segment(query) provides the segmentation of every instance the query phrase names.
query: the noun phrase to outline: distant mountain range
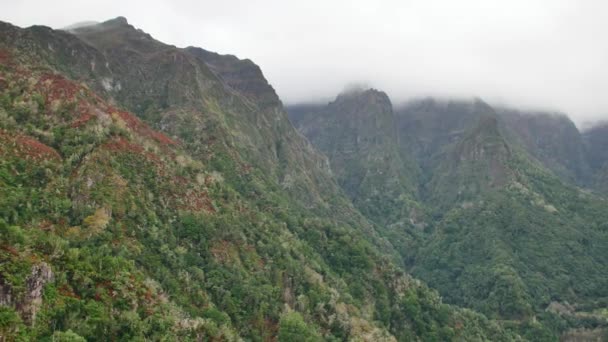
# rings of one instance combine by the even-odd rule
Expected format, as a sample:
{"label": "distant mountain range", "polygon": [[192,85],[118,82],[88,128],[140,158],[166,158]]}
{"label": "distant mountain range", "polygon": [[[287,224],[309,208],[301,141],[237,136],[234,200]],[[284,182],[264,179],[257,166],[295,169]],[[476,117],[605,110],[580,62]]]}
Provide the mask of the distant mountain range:
{"label": "distant mountain range", "polygon": [[598,126],[581,134],[564,114],[519,111],[507,108],[494,108],[479,99],[466,100],[418,99],[393,108],[387,95],[375,89],[342,94],[328,105],[300,105],[288,109],[292,122],[317,148],[328,156],[339,183],[359,210],[380,227],[380,231],[400,252],[408,270],[438,290],[448,302],[475,309],[495,319],[517,321],[532,319],[550,324],[547,312],[555,312],[556,307],[569,307],[568,312],[556,310],[561,317],[588,317],[595,327],[604,325],[605,316],[591,314],[606,307],[608,242],[606,232],[605,170],[605,160],[601,156],[607,142],[602,139],[604,126]]}

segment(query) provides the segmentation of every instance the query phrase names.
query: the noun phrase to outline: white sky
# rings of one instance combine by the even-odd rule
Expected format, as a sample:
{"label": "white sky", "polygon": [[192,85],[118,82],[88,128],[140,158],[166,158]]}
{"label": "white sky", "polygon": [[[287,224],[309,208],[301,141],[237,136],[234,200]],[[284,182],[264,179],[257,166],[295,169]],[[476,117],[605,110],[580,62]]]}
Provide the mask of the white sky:
{"label": "white sky", "polygon": [[420,95],[453,96],[478,96],[494,103],[499,102],[521,107],[539,107],[567,112],[579,124],[589,120],[608,119],[608,1],[596,0],[400,0],[312,0],[300,1],[278,0],[158,0],[136,1],[0,0],[0,19],[23,27],[39,23],[58,28],[82,21],[102,21],[121,15],[159,40],[182,47],[191,45],[252,60],[260,66],[285,103],[325,100],[332,98],[348,84],[362,82],[387,92],[395,103]]}

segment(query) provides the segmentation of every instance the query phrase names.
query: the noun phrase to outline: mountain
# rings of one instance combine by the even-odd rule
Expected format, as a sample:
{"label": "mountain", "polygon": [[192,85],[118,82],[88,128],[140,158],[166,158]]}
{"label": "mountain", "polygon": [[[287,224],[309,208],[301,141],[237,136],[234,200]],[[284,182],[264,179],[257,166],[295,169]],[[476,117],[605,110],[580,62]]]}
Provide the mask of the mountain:
{"label": "mountain", "polygon": [[410,101],[397,107],[396,113],[400,118],[404,149],[413,149],[422,165],[429,162],[428,156],[433,155],[441,148],[447,144],[460,138],[466,128],[471,127],[478,118],[479,114],[488,111],[496,112],[499,125],[505,136],[511,143],[519,146],[566,182],[582,186],[589,186],[592,175],[585,146],[582,135],[572,121],[564,114],[544,111],[525,111],[507,107],[493,107],[489,109],[483,107],[488,105],[479,100],[447,100],[427,98]]}
{"label": "mountain", "polygon": [[568,182],[586,187],[590,185],[591,171],[585,146],[581,134],[573,122],[565,115],[561,113],[530,111],[523,111],[505,108],[498,108],[497,111],[501,118],[510,129],[513,139],[517,140],[528,152],[561,178]]}
{"label": "mountain", "polygon": [[[340,97],[335,102],[307,114],[299,112],[293,121],[315,146],[328,155],[331,167],[346,175],[369,174],[368,169],[373,168],[377,173],[390,175],[390,170],[400,168],[387,163],[376,164],[367,156],[365,146],[350,144],[349,151],[355,160],[346,165],[332,162],[345,154],[342,149],[345,141],[355,141],[361,135],[386,137],[391,142],[380,147],[386,153],[399,149],[393,156],[410,156],[406,159],[389,158],[402,164],[401,170],[418,169],[417,177],[407,173],[411,186],[383,193],[387,198],[376,204],[388,211],[383,217],[405,217],[392,203],[402,196],[408,196],[426,211],[423,226],[406,225],[397,230],[386,227],[378,231],[389,239],[400,253],[409,271],[435,287],[448,302],[475,309],[493,318],[508,322],[508,326],[531,340],[556,340],[561,333],[569,334],[581,327],[606,327],[606,318],[600,312],[605,307],[608,240],[606,233],[606,200],[574,185],[589,176],[580,134],[566,117],[541,114],[526,114],[494,108],[480,99],[462,100],[419,99],[397,107],[387,125],[375,124],[389,116],[375,107],[375,99],[362,97],[341,111],[335,109]],[[351,125],[359,117],[368,118],[360,125]],[[380,220],[363,210],[373,220]],[[566,305],[571,309],[558,310]]]}
{"label": "mountain", "polygon": [[371,89],[353,91],[342,94],[320,111],[309,113],[291,121],[297,122],[298,129],[322,152],[326,154],[338,183],[362,213],[382,225],[392,224],[406,216],[415,216],[416,206],[413,202],[417,192],[416,178],[418,170],[409,160],[409,156],[402,156],[399,149],[399,139],[391,102],[385,93]]}
{"label": "mountain", "polygon": [[401,140],[401,149],[408,151],[416,158],[417,162],[423,170],[428,170],[431,166],[433,156],[440,152],[445,146],[458,140],[464,134],[466,129],[472,126],[476,121],[486,111],[486,106],[483,102],[475,100],[467,101],[441,100],[430,98],[413,100],[404,105],[400,105],[396,108],[395,113],[399,127],[399,133]]}
{"label": "mountain", "polygon": [[461,137],[443,149],[431,158],[432,176],[429,182],[425,186],[430,201],[442,209],[450,208],[458,204],[466,205],[469,201],[474,200],[479,196],[505,186],[515,180],[516,172],[511,166],[513,162],[513,151],[501,134],[496,116],[489,107],[481,105],[487,110],[480,113],[472,127],[464,131]]}
{"label": "mountain", "polygon": [[204,158],[213,145],[213,154],[220,154],[223,148],[237,149],[245,164],[258,166],[264,170],[264,175],[288,189],[306,206],[324,205],[322,197],[335,195],[336,187],[326,180],[331,179],[324,157],[315,152],[306,140],[295,131],[287,119],[277,95],[265,79],[258,66],[247,60],[240,60],[233,56],[223,56],[197,48],[178,49],[155,40],[143,31],[135,29],[121,17],[95,26],[76,29],[75,34],[102,53],[111,72],[109,76],[100,75],[93,85],[102,88],[115,100],[159,129],[181,138],[190,150]]}
{"label": "mountain", "polygon": [[607,151],[608,145],[608,124],[604,123],[599,123],[583,132],[583,139],[587,153],[589,166],[593,173],[593,177],[590,183],[594,188],[595,190],[608,195],[608,155]]}
{"label": "mountain", "polygon": [[0,336],[9,340],[247,340],[286,341],[349,340],[372,341],[419,340],[519,340],[518,335],[481,314],[442,303],[439,294],[403,271],[393,245],[381,236],[377,225],[359,213],[334,179],[326,158],[292,127],[280,101],[255,63],[194,48],[180,49],[158,41],[121,18],[62,32],[38,25],[24,29],[0,22],[0,287]]}

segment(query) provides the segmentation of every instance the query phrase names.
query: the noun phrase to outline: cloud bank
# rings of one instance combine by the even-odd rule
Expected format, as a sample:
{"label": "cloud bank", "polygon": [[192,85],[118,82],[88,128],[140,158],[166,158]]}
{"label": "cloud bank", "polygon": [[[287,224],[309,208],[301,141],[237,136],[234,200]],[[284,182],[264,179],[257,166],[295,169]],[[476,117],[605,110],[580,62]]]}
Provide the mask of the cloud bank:
{"label": "cloud bank", "polygon": [[0,19],[21,26],[42,24],[57,28],[88,20],[101,21],[121,15],[127,17],[130,23],[164,42],[183,47],[192,45],[253,60],[260,66],[285,103],[293,103],[331,99],[348,84],[364,83],[387,92],[395,104],[418,96],[481,97],[493,103],[503,103],[520,107],[533,107],[567,112],[577,123],[608,118],[608,2],[597,0],[513,0],[509,1],[479,0],[440,1],[436,0],[367,1],[355,0],[260,1],[240,0],[213,1],[179,0],[116,1],[21,0],[0,2]]}

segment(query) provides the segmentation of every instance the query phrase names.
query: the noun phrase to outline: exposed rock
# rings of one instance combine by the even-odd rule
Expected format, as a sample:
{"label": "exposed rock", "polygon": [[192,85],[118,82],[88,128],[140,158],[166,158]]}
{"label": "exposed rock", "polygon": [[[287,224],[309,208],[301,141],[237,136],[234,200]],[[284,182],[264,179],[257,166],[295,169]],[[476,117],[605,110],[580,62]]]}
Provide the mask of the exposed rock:
{"label": "exposed rock", "polygon": [[44,262],[40,263],[40,264],[33,266],[31,273],[26,282],[26,291],[22,300],[18,303],[17,308],[21,315],[23,320],[28,324],[33,325],[35,321],[36,315],[42,303],[42,293],[44,285],[53,280],[53,273],[49,265]]}
{"label": "exposed rock", "polygon": [[0,273],[0,306],[12,306],[13,302],[12,294],[12,290],[10,285],[6,283],[4,279]]}

